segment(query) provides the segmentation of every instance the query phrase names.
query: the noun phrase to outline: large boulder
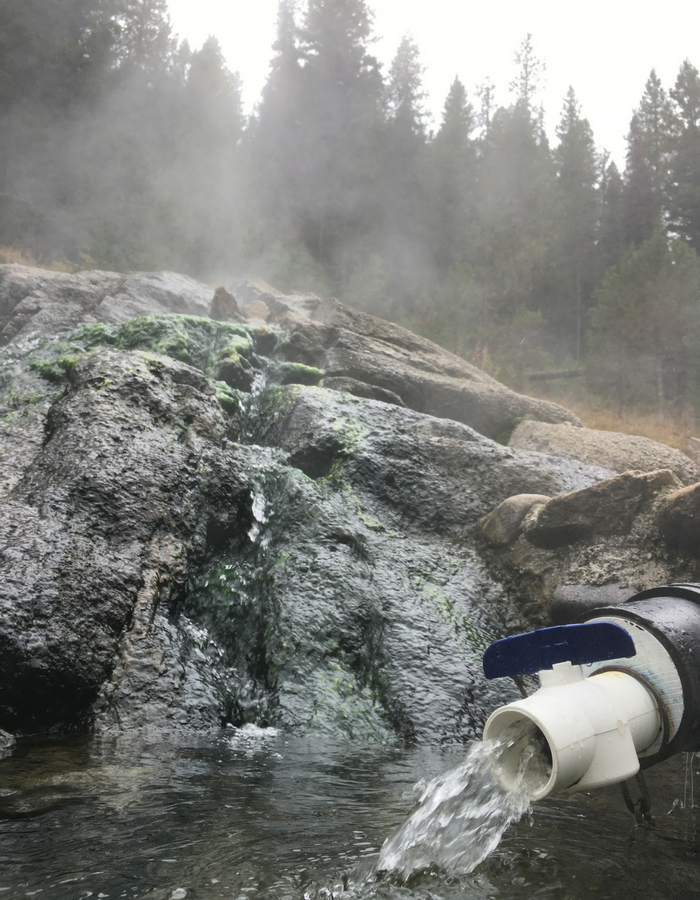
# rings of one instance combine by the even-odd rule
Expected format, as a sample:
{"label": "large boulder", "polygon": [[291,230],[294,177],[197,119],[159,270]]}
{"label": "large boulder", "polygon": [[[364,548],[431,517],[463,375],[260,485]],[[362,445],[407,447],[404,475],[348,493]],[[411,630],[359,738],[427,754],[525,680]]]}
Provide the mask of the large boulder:
{"label": "large boulder", "polygon": [[107,272],[89,271],[72,274],[48,271],[15,264],[0,265],[0,344],[37,332],[49,336],[72,330],[81,324],[125,322],[134,317],[172,312],[207,316],[213,290],[186,276],[170,272],[121,275]]}
{"label": "large boulder", "polygon": [[581,424],[577,417],[557,404],[524,396],[508,389],[479,369],[433,343],[397,325],[345,306],[336,300],[324,301],[312,295],[282,295],[257,282],[243,284],[237,288],[238,295],[253,300],[264,300],[273,313],[271,320],[284,327],[287,336],[278,351],[289,360],[316,367],[333,379],[348,379],[390,392],[410,409],[461,422],[494,439],[509,435],[518,419],[527,416],[546,422]]}
{"label": "large boulder", "polygon": [[[212,290],[180,277],[99,273],[65,276],[10,266],[0,271],[6,330],[0,366],[0,729],[27,731],[88,721],[96,732],[206,730],[247,722],[385,741],[395,738],[464,741],[479,735],[490,709],[518,694],[512,683],[487,683],[480,662],[485,647],[495,638],[541,619],[558,586],[690,577],[693,564],[659,535],[656,515],[666,496],[681,486],[672,474],[620,476],[570,457],[509,448],[488,437],[523,412],[566,420],[566,410],[516,395],[429,342],[392,325],[309,295],[285,296],[259,286],[236,292],[243,306],[264,301],[272,320],[214,321],[197,313],[212,300]],[[492,528],[478,525],[497,506]],[[149,315],[129,318],[142,301]]]}
{"label": "large boulder", "polygon": [[151,612],[183,588],[189,564],[231,528],[241,529],[251,520],[250,493],[234,459],[211,455],[210,446],[220,446],[226,434],[225,418],[212,386],[201,372],[169,358],[108,350],[88,355],[76,363],[66,392],[50,407],[43,444],[3,504],[0,525],[0,673],[2,718],[10,725],[27,729],[69,719],[88,708],[111,671],[121,635],[147,593]]}
{"label": "large boulder", "polygon": [[645,437],[591,429],[566,423],[556,424],[527,418],[516,426],[509,440],[509,446],[518,449],[532,450],[548,454],[569,456],[591,465],[599,465],[619,474],[632,470],[650,472],[662,469],[670,469],[685,486],[700,481],[700,467],[685,454],[678,450]]}

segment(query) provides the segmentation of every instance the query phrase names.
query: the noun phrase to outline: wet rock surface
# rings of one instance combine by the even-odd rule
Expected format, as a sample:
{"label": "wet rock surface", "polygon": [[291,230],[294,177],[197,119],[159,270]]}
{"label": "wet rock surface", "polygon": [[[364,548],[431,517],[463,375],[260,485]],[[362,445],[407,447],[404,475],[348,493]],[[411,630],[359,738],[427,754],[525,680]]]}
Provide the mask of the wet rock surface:
{"label": "wet rock surface", "polygon": [[700,555],[700,484],[695,484],[674,492],[667,497],[658,512],[658,522],[659,528],[666,542],[672,547],[691,551],[696,555]]}
{"label": "wet rock surface", "polygon": [[553,594],[550,609],[550,617],[553,624],[567,624],[576,622],[588,611],[598,608],[618,606],[634,596],[634,592],[627,583],[611,583],[606,585],[595,586],[580,584],[568,584],[557,587]]}
{"label": "wet rock surface", "polygon": [[569,423],[557,424],[529,419],[518,423],[508,442],[512,448],[532,450],[555,455],[565,455],[589,464],[603,466],[618,474],[633,470],[648,472],[669,468],[684,485],[694,484],[700,480],[700,467],[688,456],[680,451],[644,437],[578,427]]}
{"label": "wet rock surface", "polygon": [[211,297],[211,289],[183,275],[168,272],[121,275],[107,272],[91,271],[72,274],[53,272],[12,264],[0,266],[0,343],[5,344],[22,336],[37,333],[52,335],[72,330],[81,324],[104,323],[121,323],[138,316],[173,312],[207,316]]}
{"label": "wet rock surface", "polygon": [[597,536],[629,533],[643,505],[651,500],[660,490],[677,488],[681,484],[669,469],[646,474],[631,472],[608,479],[586,488],[551,499],[538,510],[535,518],[527,525],[525,532],[527,539],[536,546],[553,549]]}
{"label": "wet rock surface", "polygon": [[[491,640],[545,619],[558,587],[626,581],[637,590],[651,580],[690,580],[695,562],[685,550],[674,550],[659,529],[659,509],[681,484],[671,473],[622,475],[566,457],[506,447],[490,438],[526,411],[552,421],[574,420],[564,409],[515,395],[459,359],[395,326],[308,295],[284,296],[258,284],[235,290],[243,309],[264,301],[271,316],[223,323],[203,317],[214,291],[178,276],[64,275],[0,266],[6,345],[0,351],[3,418],[0,430],[0,729],[25,732],[86,722],[101,736],[130,731],[210,730],[247,722],[384,742],[396,739],[460,742],[478,735],[493,706],[517,695],[515,684],[486,682],[480,657]],[[131,318],[126,314],[138,303],[159,305],[157,314]],[[31,313],[38,291],[55,300]]]}
{"label": "wet rock surface", "polygon": [[87,355],[75,364],[66,393],[52,405],[46,422],[44,442],[7,500],[0,526],[2,581],[0,585],[0,671],[6,715],[24,729],[69,718],[87,707],[110,671],[120,637],[142,595],[145,576],[154,572],[154,610],[162,596],[181,589],[191,556],[201,555],[207,547],[207,529],[229,528],[229,521],[246,514],[246,485],[232,459],[208,457],[208,445],[221,440],[226,426],[213,388],[200,372],[174,360],[109,350]]}

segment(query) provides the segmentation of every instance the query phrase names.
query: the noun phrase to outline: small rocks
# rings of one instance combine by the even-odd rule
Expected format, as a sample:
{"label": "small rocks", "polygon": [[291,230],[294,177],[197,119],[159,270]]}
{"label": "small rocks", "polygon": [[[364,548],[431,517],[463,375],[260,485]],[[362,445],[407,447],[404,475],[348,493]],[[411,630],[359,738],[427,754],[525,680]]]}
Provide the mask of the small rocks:
{"label": "small rocks", "polygon": [[700,483],[683,488],[673,493],[666,498],[658,513],[658,526],[661,533],[668,544],[676,548],[689,551],[700,556]]}
{"label": "small rocks", "polygon": [[270,315],[270,310],[267,304],[262,300],[257,299],[247,304],[243,308],[244,315],[250,320],[260,320],[266,323]]}
{"label": "small rocks", "polygon": [[643,504],[653,498],[659,491],[681,485],[679,481],[669,469],[650,473],[629,472],[603,481],[578,491],[556,497],[543,506],[536,518],[526,530],[527,540],[539,547],[553,549],[596,536],[628,533]]}
{"label": "small rocks", "polygon": [[532,510],[547,503],[551,498],[545,495],[537,494],[521,494],[506,499],[479,523],[480,530],[487,544],[494,547],[504,546],[513,542],[519,534],[524,520]]}
{"label": "small rocks", "polygon": [[[558,495],[542,504],[535,504],[525,514],[519,527],[515,524],[502,536],[512,538],[508,543],[487,543],[486,554],[495,577],[512,585],[519,602],[538,623],[572,621],[587,609],[620,602],[637,591],[665,583],[695,580],[696,576],[687,559],[670,551],[658,527],[659,511],[664,510],[670,498],[690,490],[678,491],[681,483],[669,469],[650,473],[630,472],[601,481],[579,490]],[[517,510],[519,498],[511,498]],[[492,524],[498,522],[498,515],[493,515]],[[507,514],[509,504],[501,504]]]}
{"label": "small rocks", "polygon": [[216,287],[209,311],[209,317],[218,321],[241,321],[240,313],[236,299],[234,295],[226,289],[224,285],[220,284]]}

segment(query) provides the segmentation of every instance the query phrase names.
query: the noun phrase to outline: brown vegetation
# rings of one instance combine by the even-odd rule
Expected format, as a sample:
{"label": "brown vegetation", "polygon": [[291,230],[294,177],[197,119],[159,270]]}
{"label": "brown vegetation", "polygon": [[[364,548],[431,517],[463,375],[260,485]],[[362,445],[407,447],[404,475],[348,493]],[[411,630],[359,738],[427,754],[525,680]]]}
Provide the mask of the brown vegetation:
{"label": "brown vegetation", "polygon": [[588,428],[642,436],[686,452],[690,438],[697,434],[697,427],[692,417],[679,418],[672,415],[666,415],[664,421],[660,423],[656,414],[632,410],[626,410],[621,416],[599,398],[581,396],[575,400],[550,390],[540,391],[527,391],[528,395],[540,399],[546,399],[559,403],[574,412]]}

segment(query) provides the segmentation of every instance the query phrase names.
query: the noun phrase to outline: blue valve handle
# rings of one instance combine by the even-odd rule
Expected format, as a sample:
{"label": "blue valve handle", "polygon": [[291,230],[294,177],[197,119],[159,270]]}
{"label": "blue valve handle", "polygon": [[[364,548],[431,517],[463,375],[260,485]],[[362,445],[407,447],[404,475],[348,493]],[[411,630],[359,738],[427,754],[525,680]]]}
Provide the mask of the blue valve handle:
{"label": "blue valve handle", "polygon": [[483,658],[484,673],[488,679],[533,673],[552,668],[555,664],[568,661],[573,664],[583,665],[601,661],[636,656],[636,651],[632,637],[623,627],[610,622],[598,622],[549,627],[495,641],[487,649]]}

